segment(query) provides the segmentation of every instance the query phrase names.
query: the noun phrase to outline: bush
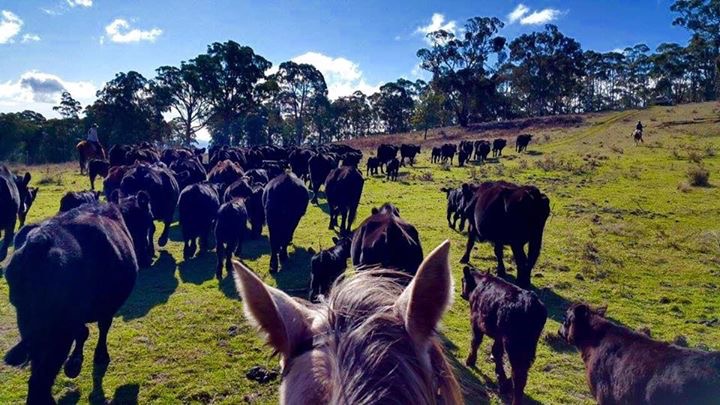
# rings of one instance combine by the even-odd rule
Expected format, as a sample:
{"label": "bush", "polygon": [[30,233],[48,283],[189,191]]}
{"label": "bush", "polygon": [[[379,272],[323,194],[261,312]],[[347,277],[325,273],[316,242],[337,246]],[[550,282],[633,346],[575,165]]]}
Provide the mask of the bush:
{"label": "bush", "polygon": [[707,187],[711,184],[709,182],[710,172],[703,166],[698,164],[698,165],[693,166],[688,170],[687,174],[690,185],[697,187]]}
{"label": "bush", "polygon": [[701,163],[704,156],[702,154],[697,151],[693,150],[692,150],[688,152],[688,160],[691,162],[699,164]]}
{"label": "bush", "polygon": [[685,193],[687,193],[691,191],[692,189],[690,185],[686,182],[680,182],[677,187],[678,191]]}
{"label": "bush", "polygon": [[714,146],[710,145],[707,145],[705,149],[705,156],[708,157],[713,157],[717,155],[717,152]]}

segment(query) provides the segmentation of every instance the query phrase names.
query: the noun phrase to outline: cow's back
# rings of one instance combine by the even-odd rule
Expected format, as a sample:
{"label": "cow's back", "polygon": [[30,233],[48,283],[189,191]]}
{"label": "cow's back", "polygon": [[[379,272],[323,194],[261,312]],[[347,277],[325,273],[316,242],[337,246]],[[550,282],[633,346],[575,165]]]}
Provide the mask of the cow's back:
{"label": "cow's back", "polygon": [[403,270],[414,275],[423,259],[423,255],[418,233],[414,227],[397,216],[383,213],[379,213],[372,216],[362,223],[353,236],[351,250],[354,267],[380,265],[386,268]]}

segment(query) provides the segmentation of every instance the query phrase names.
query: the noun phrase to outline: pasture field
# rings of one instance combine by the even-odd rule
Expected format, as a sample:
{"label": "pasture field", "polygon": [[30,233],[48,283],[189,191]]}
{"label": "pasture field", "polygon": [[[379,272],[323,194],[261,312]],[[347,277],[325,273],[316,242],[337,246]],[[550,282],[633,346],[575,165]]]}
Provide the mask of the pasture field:
{"label": "pasture field", "polygon": [[[484,339],[476,371],[464,366],[470,343],[469,306],[460,297],[461,266],[458,262],[465,248],[466,235],[450,229],[445,221],[445,196],[440,187],[497,179],[536,185],[551,198],[552,214],[546,226],[542,255],[533,273],[533,286],[550,311],[526,391],[529,403],[566,404],[592,403],[579,353],[556,337],[566,306],[577,299],[608,306],[609,317],[633,329],[648,327],[656,339],[685,341],[690,346],[720,351],[720,121],[719,104],[706,103],[584,116],[583,123],[566,126],[523,129],[535,135],[528,152],[519,156],[512,148],[518,129],[465,133],[456,127],[444,129],[451,142],[506,136],[513,139],[498,162],[449,168],[430,163],[429,144],[443,143],[439,131],[432,131],[414,168],[401,168],[398,183],[379,177],[367,179],[355,226],[370,213],[371,208],[390,200],[397,205],[402,216],[418,228],[425,253],[446,239],[452,240],[452,262],[455,279],[455,303],[443,319],[442,333],[469,403],[500,403],[489,353],[492,339]],[[140,271],[134,292],[116,317],[109,335],[110,366],[93,370],[92,359],[98,328],[91,327],[83,371],[77,379],[70,380],[60,373],[53,394],[62,403],[277,403],[278,382],[262,385],[244,377],[251,366],[277,367],[277,360],[242,317],[242,307],[230,277],[218,284],[214,277],[215,252],[184,261],[179,224],[173,224],[169,246],[160,250],[152,267]],[[297,230],[288,262],[277,275],[269,275],[269,246],[266,237],[244,244],[242,259],[270,284],[302,296],[309,282],[309,260],[313,252],[332,244],[325,204],[321,197],[319,206],[311,205]],[[79,176],[76,164],[32,167],[33,185],[42,187],[27,222],[39,221],[57,212],[60,198],[66,191],[88,189],[87,178]],[[23,403],[29,369],[17,370],[1,365],[0,370],[0,404]],[[0,278],[0,352],[4,353],[18,340],[13,307],[9,304],[7,283]],[[494,271],[495,261],[489,244],[477,244],[470,259],[473,266]],[[710,172],[710,186],[695,187],[688,184],[688,170],[701,166]],[[639,119],[646,125],[644,144],[636,148],[630,134]],[[349,142],[353,146],[370,147],[386,140],[382,137]],[[508,248],[506,259],[511,275],[514,268]],[[413,142],[422,139],[422,134],[412,134]]]}

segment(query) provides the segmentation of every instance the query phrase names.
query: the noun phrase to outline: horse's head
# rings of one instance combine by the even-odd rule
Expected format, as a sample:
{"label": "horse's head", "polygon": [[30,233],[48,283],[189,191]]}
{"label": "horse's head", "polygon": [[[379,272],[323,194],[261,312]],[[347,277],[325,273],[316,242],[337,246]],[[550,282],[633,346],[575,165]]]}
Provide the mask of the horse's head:
{"label": "horse's head", "polygon": [[462,402],[459,388],[436,335],[436,329],[441,317],[451,304],[453,287],[448,258],[450,245],[447,240],[427,256],[411,283],[404,289],[397,280],[408,275],[384,270],[368,270],[346,279],[336,285],[326,300],[314,305],[300,299],[292,298],[280,290],[267,286],[250,269],[235,261],[235,281],[244,303],[246,317],[267,334],[269,344],[281,357],[284,376],[281,387],[281,402],[296,404],[330,403],[335,404],[402,403],[453,404]]}

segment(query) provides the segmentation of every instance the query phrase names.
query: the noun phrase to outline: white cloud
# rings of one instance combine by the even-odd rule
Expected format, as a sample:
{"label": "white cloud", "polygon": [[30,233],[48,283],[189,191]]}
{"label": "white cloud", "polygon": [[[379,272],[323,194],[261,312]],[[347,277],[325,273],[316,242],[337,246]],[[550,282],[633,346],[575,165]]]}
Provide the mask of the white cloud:
{"label": "white cloud", "polygon": [[308,52],[291,59],[297,63],[304,63],[314,65],[323,75],[328,87],[328,98],[333,99],[349,95],[358,90],[368,95],[378,91],[379,85],[372,85],[368,84],[364,77],[359,65],[343,57],[338,57],[334,58],[317,52]]}
{"label": "white cloud", "polygon": [[439,13],[434,13],[429,24],[425,26],[416,27],[415,34],[422,34],[426,42],[431,45],[433,41],[431,39],[427,38],[427,34],[440,30],[443,30],[455,34],[457,28],[457,24],[455,20],[446,21],[444,15]]}
{"label": "white cloud", "polygon": [[27,33],[23,35],[21,43],[37,42],[41,40],[41,39],[39,35],[30,33]]}
{"label": "white cloud", "polygon": [[523,25],[536,25],[545,24],[555,20],[559,17],[561,13],[559,10],[547,8],[549,9],[539,10],[541,11],[536,11],[522,18],[519,22]]}
{"label": "white cloud", "polygon": [[105,31],[110,41],[118,43],[128,43],[144,41],[154,42],[163,32],[160,28],[154,28],[145,31],[135,28],[131,28],[130,23],[124,19],[118,18],[105,27]]}
{"label": "white cloud", "polygon": [[24,73],[15,81],[0,82],[0,111],[13,112],[29,109],[36,111],[48,117],[58,116],[51,108],[59,103],[62,91],[69,91],[75,99],[79,100],[84,105],[91,103],[95,98],[96,88],[91,82],[81,81],[76,82],[65,80],[56,75],[33,70]]}
{"label": "white cloud", "polygon": [[71,7],[82,6],[80,7],[84,7],[88,8],[93,6],[93,0],[66,0],[67,4]]}
{"label": "white cloud", "polygon": [[516,22],[525,16],[530,10],[528,7],[521,3],[507,16],[508,20],[509,23],[512,24]]}
{"label": "white cloud", "polygon": [[18,16],[11,12],[3,9],[0,13],[0,44],[12,43],[15,36],[19,34],[23,25],[23,22]]}

